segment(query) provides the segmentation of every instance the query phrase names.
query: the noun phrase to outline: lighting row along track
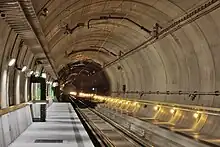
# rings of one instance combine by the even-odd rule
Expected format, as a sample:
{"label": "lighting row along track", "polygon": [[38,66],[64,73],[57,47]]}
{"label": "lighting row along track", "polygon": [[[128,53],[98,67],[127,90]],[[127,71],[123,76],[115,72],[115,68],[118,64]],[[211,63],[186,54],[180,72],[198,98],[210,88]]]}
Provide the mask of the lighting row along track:
{"label": "lighting row along track", "polygon": [[[74,92],[70,92],[70,95],[83,97],[86,98],[93,98],[100,101],[104,101],[104,102],[108,101],[115,104],[112,105],[118,105],[115,103],[118,103],[120,105],[125,105],[123,104],[129,105],[131,104],[135,106],[140,107],[140,104],[142,103],[133,101],[123,99],[113,98],[108,97],[100,96],[93,94],[84,93],[80,92],[81,93]],[[176,107],[169,107],[169,113],[171,113],[173,117],[177,112],[177,110],[185,111],[180,108]],[[198,120],[199,118],[200,120],[200,118],[203,113],[204,112],[198,111],[190,111],[193,112],[192,118],[193,117]],[[160,108],[165,107],[167,106],[158,105],[154,105],[156,106],[153,106],[153,110],[159,112],[163,113],[166,112],[162,109]],[[205,112],[204,113],[205,115]]]}
{"label": "lighting row along track", "polygon": [[[202,113],[203,112],[198,111],[195,111],[193,115],[194,118],[196,119],[200,117]],[[174,107],[170,109],[170,113],[174,115],[177,111],[178,108]],[[160,110],[162,106],[157,105],[152,108],[156,111],[160,111]]]}
{"label": "lighting row along track", "polygon": [[131,99],[109,97],[110,96],[101,96],[94,94],[83,93],[81,92],[79,93],[75,92],[71,92],[70,95],[77,96],[84,98],[95,99],[93,100],[101,102],[110,101],[121,101],[131,103],[135,103],[140,105],[144,104],[142,105],[152,106],[154,111],[163,111],[162,107],[165,108],[170,109],[170,113],[175,114],[175,113],[177,110],[193,112],[196,115],[193,115],[195,118],[202,114],[204,114],[220,116],[220,109],[218,108],[209,107],[199,106],[194,106],[181,104],[177,104],[164,102],[159,102],[143,100]]}

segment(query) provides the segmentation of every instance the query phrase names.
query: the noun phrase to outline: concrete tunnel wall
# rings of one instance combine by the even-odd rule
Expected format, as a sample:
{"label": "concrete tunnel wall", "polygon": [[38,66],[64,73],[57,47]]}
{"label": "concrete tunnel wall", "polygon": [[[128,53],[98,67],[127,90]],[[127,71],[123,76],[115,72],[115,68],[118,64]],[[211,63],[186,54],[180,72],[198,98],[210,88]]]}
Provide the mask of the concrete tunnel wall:
{"label": "concrete tunnel wall", "polygon": [[[220,62],[219,58],[220,50],[220,18],[219,20],[220,9],[218,9],[187,25],[155,43],[146,47],[107,69],[106,70],[111,80],[112,87],[112,91],[118,91],[118,84],[120,82],[119,91],[122,91],[122,86],[124,83],[127,87],[127,91],[164,91],[186,91],[213,92],[220,89],[220,70],[219,66]],[[209,136],[215,138],[220,138],[219,125],[220,120],[219,116],[207,115],[202,115],[199,122],[193,118],[193,112],[183,111],[179,110],[177,115],[174,117],[169,113],[169,109],[163,108],[165,113],[155,114],[158,112],[152,111],[154,107],[147,107],[149,108],[139,110],[139,115],[146,117],[152,117],[156,115],[156,117],[159,121],[174,123],[176,128],[189,128],[196,132],[205,136]],[[187,95],[144,95],[141,99],[155,101],[161,101],[181,104],[198,105],[212,107],[220,107],[220,96],[210,96],[206,95],[202,96],[197,96],[193,102]],[[139,94],[126,94],[122,97],[135,98],[140,99],[140,98]],[[118,65],[122,66],[122,72],[117,69]],[[112,96],[116,96],[115,92]]]}
{"label": "concrete tunnel wall", "polygon": [[[116,64],[106,69],[112,83],[111,90],[114,91],[122,90],[122,86],[124,83],[127,87],[127,91],[184,91],[213,92],[219,89],[218,67],[219,27],[218,15],[220,10],[217,9],[189,24],[168,35],[168,36],[120,61]],[[116,53],[120,50],[124,52],[134,48],[147,40],[149,34],[129,22],[121,20],[118,22],[111,21],[103,23],[97,22],[93,22],[94,28],[89,29],[86,27],[76,29],[73,34],[63,34],[63,30],[59,28],[64,22],[69,24],[72,28],[76,23],[81,22],[86,24],[89,19],[108,14],[113,14],[128,17],[147,28],[151,29],[155,22],[159,22],[163,26],[170,22],[203,4],[208,0],[195,0],[178,2],[174,0],[170,1],[163,0],[155,1],[151,0],[145,1],[124,1],[122,4],[117,1],[111,1],[106,5],[105,1],[95,1],[86,3],[70,1],[68,2],[57,1],[49,2],[45,0],[38,1],[32,0],[35,9],[38,15],[50,47],[51,47],[50,53],[52,58],[58,62],[54,64],[58,67],[71,61],[63,56],[64,51],[79,50],[87,48],[91,45],[98,44],[97,46],[102,46]],[[193,104],[207,106],[219,106],[219,98],[215,96],[199,96],[193,101],[186,95],[178,96],[150,95],[146,95],[141,98],[157,101],[163,101],[186,104]],[[89,53],[82,54],[90,57],[99,63],[108,63],[115,58]],[[49,8],[49,13],[47,17],[39,17],[43,6]],[[113,31],[103,46],[105,34],[112,31]],[[129,97],[139,98],[139,95],[125,95]],[[117,70],[118,65],[123,67],[122,71]],[[121,28],[116,30],[115,25]],[[95,28],[100,27],[102,29],[96,30]],[[100,40],[101,43],[95,43]],[[110,29],[103,29],[105,27]]]}
{"label": "concrete tunnel wall", "polygon": [[[124,83],[127,87],[127,91],[186,91],[213,92],[220,89],[220,70],[218,67],[220,63],[219,51],[220,43],[220,18],[219,20],[220,9],[217,9],[193,22],[170,34],[166,37],[153,44],[146,47],[106,69],[106,71],[109,76],[111,84],[111,90],[116,91],[121,90]],[[27,65],[30,70],[34,67],[34,55],[30,52],[29,48],[25,45],[19,48],[21,38],[0,18],[0,44],[1,86],[0,90],[1,96],[1,108],[9,107],[9,98],[12,105],[26,101],[23,98],[29,94],[24,92],[24,83],[26,76],[12,67],[7,66],[10,57],[18,57],[18,66]],[[140,44],[146,37],[143,32],[134,27],[131,31],[132,26],[127,27],[125,24],[126,28],[117,31],[118,35],[113,36],[108,39],[114,42],[107,42],[106,46],[110,48],[114,51],[118,51],[118,48],[128,49],[132,48]],[[220,96],[199,96],[193,101],[186,95],[144,95],[141,99],[156,101],[162,101],[182,104],[199,105],[213,107],[220,107]],[[220,121],[219,116],[204,116],[203,124],[197,124],[197,130],[202,133],[220,138],[220,129],[218,125]],[[171,18],[175,18],[183,10],[165,1],[161,2],[155,6]],[[193,113],[189,112],[181,111],[181,115],[172,120],[177,126],[184,127],[194,127],[194,120],[191,119]],[[57,43],[52,40],[49,44],[55,48],[51,51],[52,57],[60,54],[60,48],[64,46],[71,46],[67,41],[71,42],[71,38],[65,38]],[[42,24],[44,32],[50,33],[55,25],[60,21],[58,16],[51,24],[50,22],[53,17],[51,17]],[[171,114],[166,113],[157,115],[158,119],[164,121],[169,121],[171,118]],[[141,112],[146,116],[154,116],[155,112],[150,107]],[[134,9],[137,18],[144,8],[140,3]],[[167,20],[163,16],[153,10],[151,14],[159,20]],[[139,98],[139,94],[127,94],[123,97]],[[99,6],[87,11],[85,17],[97,8],[102,7],[101,3]],[[108,57],[99,56],[97,62],[103,61]],[[192,6],[183,5],[185,11]],[[120,45],[118,46],[113,45],[117,40]],[[117,67],[119,65],[123,67],[120,72]],[[148,25],[143,17],[142,23]],[[170,9],[168,12],[167,7],[162,7],[166,4]],[[152,1],[146,1],[146,3],[152,3]],[[149,21],[152,25],[155,21]],[[130,17],[135,18],[135,14]],[[90,41],[83,43],[86,45]],[[58,57],[59,61],[64,61]],[[57,40],[61,38],[57,38],[52,39]],[[194,0],[193,3],[198,3]],[[120,41],[123,37],[125,39]],[[20,74],[20,80],[16,80],[19,78]],[[61,12],[55,12],[59,14]],[[107,60],[110,61],[109,57]]]}
{"label": "concrete tunnel wall", "polygon": [[[218,67],[220,63],[219,56],[220,52],[219,33],[220,22],[218,17],[220,13],[219,9],[187,25],[164,38],[151,45],[150,45],[135,53],[109,68],[105,70],[109,75],[112,85],[112,91],[117,91],[117,83],[118,79],[122,79],[120,85],[126,84],[127,87],[127,91],[171,91],[186,91],[213,92],[220,88],[220,83],[219,75],[220,71]],[[176,103],[189,104],[218,107],[220,106],[220,100],[218,96],[199,96],[193,101],[186,95],[179,96],[177,95],[172,96],[148,95],[143,98],[146,99],[156,101],[164,101]],[[120,71],[117,70],[117,65],[121,65],[124,70]],[[138,97],[138,95],[126,95],[129,97]],[[120,86],[120,90],[122,90],[122,86]]]}
{"label": "concrete tunnel wall", "polygon": [[28,94],[29,96],[29,85],[28,87],[29,80],[27,76],[26,75],[27,72],[22,72],[18,70],[13,66],[14,67],[9,67],[7,63],[11,60],[9,59],[15,58],[17,59],[16,63],[19,68],[21,68],[25,66],[30,69],[34,67],[34,61],[35,61],[34,57],[29,48],[25,45],[23,45],[20,36],[15,33],[5,22],[4,20],[0,18],[0,70],[0,75],[1,75],[0,79],[1,83],[0,88],[0,108],[5,108],[12,105],[19,104],[25,102],[29,100]]}

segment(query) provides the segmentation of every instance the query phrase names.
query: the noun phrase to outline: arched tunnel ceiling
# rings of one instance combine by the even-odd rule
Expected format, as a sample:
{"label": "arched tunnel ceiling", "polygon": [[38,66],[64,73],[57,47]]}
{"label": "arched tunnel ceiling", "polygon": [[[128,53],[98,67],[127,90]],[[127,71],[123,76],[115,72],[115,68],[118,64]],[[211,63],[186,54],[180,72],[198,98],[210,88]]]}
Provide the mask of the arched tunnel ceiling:
{"label": "arched tunnel ceiling", "polygon": [[[112,65],[105,68],[111,82],[111,90],[116,91],[121,90],[121,85],[127,85],[127,91],[168,91],[166,90],[175,91],[201,91],[212,92],[220,88],[220,71],[218,67],[220,63],[219,57],[220,37],[220,23],[219,19],[220,9],[220,1],[216,0],[132,0],[111,0],[107,1],[97,0],[33,0],[33,4],[40,20],[44,32],[49,43],[50,55],[54,61],[58,72],[68,63],[73,62],[83,59],[91,59],[102,65]],[[162,96],[148,96],[147,99],[191,104],[192,102],[187,100],[184,96],[169,96],[170,97]],[[213,105],[220,105],[219,100],[213,96],[200,96],[192,104],[204,105],[208,106]],[[162,27],[159,38],[152,38],[152,34],[145,30],[153,31],[153,26],[157,23]],[[99,18],[105,16],[122,17],[122,19],[89,20]],[[50,11],[46,17],[41,15],[43,8],[47,8]],[[67,58],[66,54],[77,51],[77,53]],[[104,49],[117,55],[105,54]],[[124,54],[122,56],[127,58],[118,58],[121,50]],[[114,60],[118,60],[113,65],[107,64]],[[118,71],[118,66],[122,66],[122,70]],[[68,32],[64,27],[68,24]],[[88,29],[88,20],[90,22]],[[96,51],[100,49],[100,53]],[[75,27],[80,24],[80,27]]]}
{"label": "arched tunnel ceiling", "polygon": [[[49,43],[51,56],[55,62],[55,66],[64,65],[71,62],[72,58],[68,59],[65,56],[65,51],[70,52],[74,50],[79,50],[88,49],[92,46],[96,46],[103,47],[117,54],[121,51],[125,52],[134,48],[146,40],[149,34],[136,25],[124,19],[118,20],[111,19],[107,20],[94,20],[90,22],[90,27],[88,30],[88,20],[98,18],[101,16],[107,16],[126,17],[150,30],[152,30],[154,24],[158,23],[162,26],[164,26],[174,19],[179,17],[188,11],[204,3],[207,0],[189,0],[185,1],[173,0],[122,0],[113,0],[109,1],[97,0],[86,0],[82,1],[70,0],[33,0],[33,4],[42,24],[46,37]],[[81,55],[87,56],[90,58],[94,58],[100,63],[106,63],[117,58],[113,56],[108,56],[99,53],[95,53],[91,52],[82,53]],[[75,29],[72,34],[64,34],[66,23],[71,28],[75,27],[79,23],[84,23],[84,26]],[[47,8],[49,12],[46,17],[42,17],[40,14],[44,8]]]}

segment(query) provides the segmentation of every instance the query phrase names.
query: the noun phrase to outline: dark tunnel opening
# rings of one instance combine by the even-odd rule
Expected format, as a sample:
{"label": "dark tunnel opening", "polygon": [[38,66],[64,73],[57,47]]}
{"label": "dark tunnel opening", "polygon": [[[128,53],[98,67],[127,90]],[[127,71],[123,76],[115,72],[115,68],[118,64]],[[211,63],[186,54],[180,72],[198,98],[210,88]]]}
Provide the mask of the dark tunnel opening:
{"label": "dark tunnel opening", "polygon": [[102,69],[101,65],[95,62],[90,60],[85,60],[87,61],[78,61],[73,63],[67,64],[64,68],[60,70],[59,75],[60,79],[61,91],[66,95],[73,91],[77,92],[92,93],[102,95],[109,95],[110,89],[110,83],[107,74]]}

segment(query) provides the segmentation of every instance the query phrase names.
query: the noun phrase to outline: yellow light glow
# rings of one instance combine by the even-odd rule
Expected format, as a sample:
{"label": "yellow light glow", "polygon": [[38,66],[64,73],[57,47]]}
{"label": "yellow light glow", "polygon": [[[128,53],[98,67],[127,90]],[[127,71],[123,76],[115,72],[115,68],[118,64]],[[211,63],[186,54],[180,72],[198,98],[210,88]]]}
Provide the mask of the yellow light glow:
{"label": "yellow light glow", "polygon": [[96,96],[95,98],[94,95],[95,94],[82,93],[81,91],[79,94],[80,97],[88,98],[92,98],[93,96],[96,100],[96,98],[99,99],[103,99]]}
{"label": "yellow light glow", "polygon": [[194,119],[195,118],[198,118],[200,114],[197,112],[193,114]]}
{"label": "yellow light glow", "polygon": [[176,108],[174,108],[169,111],[171,112],[169,113],[174,114],[176,110],[174,109]]}
{"label": "yellow light glow", "polygon": [[70,94],[76,96],[77,94],[77,92],[70,92]]}
{"label": "yellow light glow", "polygon": [[137,105],[139,103],[135,102],[134,101],[133,105]]}
{"label": "yellow light glow", "polygon": [[154,110],[156,111],[159,110],[160,107],[158,106],[154,106]]}

